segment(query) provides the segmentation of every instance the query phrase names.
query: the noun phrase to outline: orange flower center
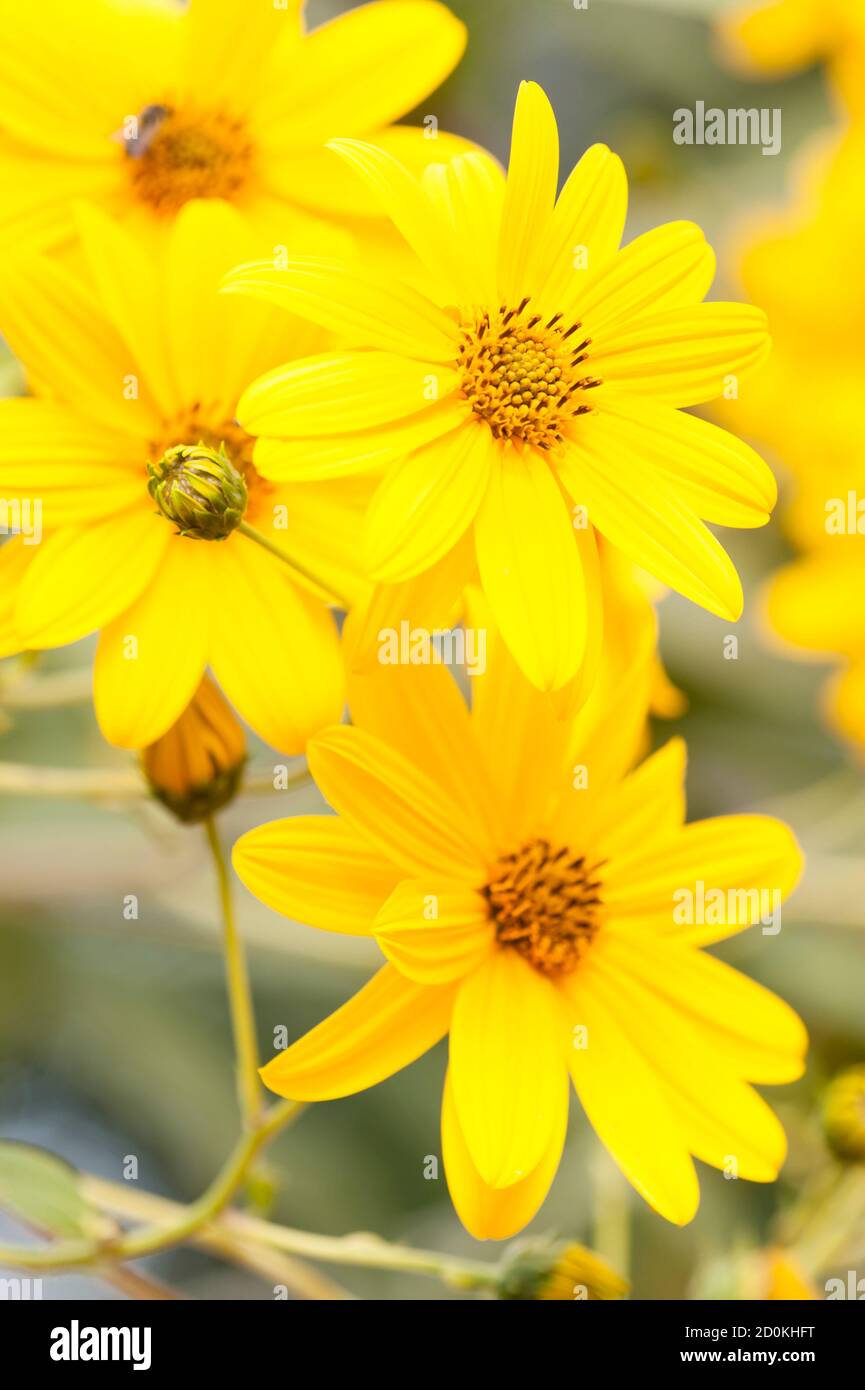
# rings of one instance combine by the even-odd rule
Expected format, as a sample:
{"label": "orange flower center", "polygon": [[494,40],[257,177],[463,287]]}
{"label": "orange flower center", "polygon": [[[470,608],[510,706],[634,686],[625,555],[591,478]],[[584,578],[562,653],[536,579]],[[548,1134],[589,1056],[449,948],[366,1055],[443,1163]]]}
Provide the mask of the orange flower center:
{"label": "orange flower center", "polygon": [[249,181],[253,159],[253,148],[242,122],[221,112],[190,114],[162,106],[149,106],[139,115],[136,135],[125,140],[127,162],[135,194],[159,213],[173,215],[191,198],[213,197],[233,200]]}
{"label": "orange flower center", "polygon": [[484,890],[499,943],[514,948],[533,966],[544,974],[552,976],[569,973],[575,969],[598,929],[601,899],[598,895],[597,865],[589,868],[583,856],[575,857],[567,846],[556,849],[545,839],[536,838],[517,851],[501,858]]}
{"label": "orange flower center", "polygon": [[212,417],[202,407],[199,402],[167,423],[161,437],[151,442],[148,455],[150,462],[155,464],[173,447],[180,445],[196,446],[200,443],[214,450],[224,449],[235,469],[243,475],[249,497],[245,517],[250,522],[266,507],[268,499],[274,491],[274,485],[260,476],[253,464],[254,438],[248,434],[232,419],[213,425],[208,422]]}
{"label": "orange flower center", "polygon": [[592,407],[580,399],[581,394],[601,384],[598,379],[585,375],[581,365],[587,361],[590,339],[581,336],[579,322],[568,325],[560,313],[543,323],[541,315],[530,313],[528,297],[515,308],[502,307],[494,315],[486,311],[464,322],[459,364],[462,371],[462,389],[476,414],[487,421],[495,438],[518,439],[547,450],[563,442],[563,431],[573,417],[591,412]]}

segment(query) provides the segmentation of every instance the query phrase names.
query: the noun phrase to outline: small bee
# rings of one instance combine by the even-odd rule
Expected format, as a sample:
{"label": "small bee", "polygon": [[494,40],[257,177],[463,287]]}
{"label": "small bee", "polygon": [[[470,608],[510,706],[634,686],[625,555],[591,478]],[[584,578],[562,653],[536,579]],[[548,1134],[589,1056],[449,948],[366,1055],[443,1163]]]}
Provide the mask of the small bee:
{"label": "small bee", "polygon": [[132,158],[140,158],[146,153],[164,121],[171,113],[170,108],[160,104],[152,104],[145,107],[138,116],[127,118],[121,131],[117,132],[114,137],[123,144],[127,155]]}

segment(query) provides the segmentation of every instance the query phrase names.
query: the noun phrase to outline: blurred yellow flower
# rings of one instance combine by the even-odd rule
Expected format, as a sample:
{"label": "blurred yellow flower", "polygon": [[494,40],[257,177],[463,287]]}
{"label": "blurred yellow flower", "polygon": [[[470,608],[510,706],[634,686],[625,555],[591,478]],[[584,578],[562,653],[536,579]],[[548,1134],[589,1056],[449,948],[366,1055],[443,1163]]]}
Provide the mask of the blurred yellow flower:
{"label": "blurred yellow flower", "polygon": [[[865,748],[865,620],[850,597],[865,587],[865,497],[861,487],[865,458],[861,400],[865,360],[861,328],[865,315],[865,278],[860,274],[865,245],[865,204],[861,189],[865,136],[855,128],[830,146],[808,152],[792,207],[754,225],[741,254],[740,270],[747,295],[768,312],[773,325],[773,356],[753,375],[735,403],[727,403],[723,418],[774,451],[792,475],[792,498],[782,520],[799,557],[776,573],[767,587],[765,609],[772,631],[801,651],[839,657],[846,665],[827,689],[826,706],[830,721],[858,745]],[[803,363],[807,361],[807,389],[803,389]]]}
{"label": "blurred yellow flower", "polygon": [[717,33],[725,56],[735,65],[750,71],[779,75],[795,71],[820,61],[828,61],[845,99],[861,110],[863,64],[865,60],[865,12],[861,0],[746,0],[722,12],[717,22]]}
{"label": "blurred yellow flower", "polygon": [[163,222],[196,196],[226,198],[246,214],[257,231],[256,254],[270,253],[274,242],[309,249],[347,245],[340,221],[371,212],[364,190],[344,174],[324,143],[333,136],[351,134],[372,139],[418,169],[467,145],[445,133],[390,124],[421,102],[453,69],[465,48],[465,27],[435,0],[392,0],[361,6],[306,34],[301,0],[192,0],[188,7],[166,0],[45,0],[36,5],[0,0],[0,130],[0,180],[4,189],[0,244],[14,251],[55,245],[73,235],[72,200],[85,197],[115,214],[134,218],[139,232]]}
{"label": "blurred yellow flower", "polygon": [[590,1122],[630,1182],[660,1214],[679,1225],[694,1217],[700,1194],[691,1155],[755,1181],[773,1181],[785,1157],[784,1130],[748,1082],[789,1082],[801,1074],[807,1038],[800,1020],[783,1001],[700,949],[742,930],[793,889],[800,871],[801,855],[788,827],[762,815],[727,816],[684,826],[684,747],[676,738],[629,773],[642,739],[654,668],[654,622],[610,630],[600,676],[576,717],[557,720],[554,697],[526,683],[477,601],[473,617],[489,636],[487,673],[474,677],[471,714],[443,667],[393,666],[350,678],[353,727],[337,726],[311,740],[309,766],[337,816],[302,816],[253,829],[238,840],[233,861],[242,880],[264,903],[321,929],[374,936],[388,962],[352,1000],[262,1068],[263,1080],[278,1094],[300,1100],[332,1100],[372,1086],[411,1062],[449,1033],[450,1062],[442,1113],[442,1152],[453,1202],[466,1228],[479,1238],[504,1238],[523,1228],[543,1202],[559,1163],[568,1122],[568,1071]]}
{"label": "blurred yellow flower", "polygon": [[[150,255],[128,231],[94,208],[81,208],[81,226],[88,278],[77,278],[55,260],[35,259],[0,275],[0,324],[27,369],[38,396],[0,401],[0,496],[39,506],[44,536],[38,545],[19,534],[0,548],[0,652],[59,646],[101,629],[95,667],[95,705],[101,728],[110,742],[137,750],[161,737],[191,701],[208,663],[228,696],[259,736],[287,752],[301,751],[308,734],[340,717],[343,703],[342,665],[336,628],[321,591],[305,577],[311,569],[330,592],[350,600],[367,593],[350,560],[363,502],[354,479],[346,485],[276,485],[260,480],[251,462],[251,441],[234,419],[243,382],[290,352],[308,351],[323,340],[319,331],[248,301],[230,300],[216,293],[220,277],[250,246],[251,233],[239,213],[225,203],[199,201],[180,211],[161,259]],[[290,557],[295,570],[238,532],[210,542],[179,535],[150,496],[147,471],[179,445],[225,449],[235,484],[247,498],[245,518]]]}
{"label": "blurred yellow flower", "polygon": [[585,651],[596,529],[657,578],[714,612],[735,620],[742,608],[741,586],[731,560],[701,519],[745,528],[765,524],[775,500],[775,479],[753,451],[714,425],[676,409],[720,395],[729,377],[759,362],[768,345],[764,314],[745,305],[701,302],[712,280],[715,259],[699,228],[687,222],[667,224],[619,249],[628,195],[621,160],[600,144],[584,154],[557,200],[558,136],[554,112],[540,87],[524,82],[518,96],[507,182],[490,158],[475,152],[428,170],[421,180],[386,152],[354,141],[335,145],[373,190],[430,274],[431,298],[408,285],[334,261],[292,257],[285,268],[263,263],[240,268],[226,280],[228,288],[283,305],[347,336],[365,350],[327,354],[268,373],[245,393],[238,412],[243,427],[259,437],[255,466],[271,479],[322,477],[387,469],[365,518],[364,555],[373,579],[394,585],[428,571],[473,530],[481,580],[506,641],[527,677],[541,689],[559,689],[574,676]]}

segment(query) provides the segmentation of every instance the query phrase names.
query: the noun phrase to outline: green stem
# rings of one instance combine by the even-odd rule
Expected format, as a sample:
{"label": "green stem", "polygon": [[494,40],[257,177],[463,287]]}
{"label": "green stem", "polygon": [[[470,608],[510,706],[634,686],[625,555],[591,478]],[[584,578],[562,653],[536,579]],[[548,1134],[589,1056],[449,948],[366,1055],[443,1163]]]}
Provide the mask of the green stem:
{"label": "green stem", "polygon": [[252,1132],[258,1128],[262,1102],[262,1095],[258,1072],[258,1049],[247,963],[235,916],[229,872],[213,817],[208,817],[204,824],[207,840],[216,870],[223,926],[223,938],[226,978],[234,1038],[238,1094],[244,1126]]}
{"label": "green stem", "polygon": [[261,532],[246,522],[241,522],[237,528],[238,532],[253,541],[290,568],[301,581],[315,592],[317,596],[330,606],[341,608],[347,612],[351,605],[347,599],[333,591],[331,587],[325,584],[278,545]]}
{"label": "green stem", "polygon": [[180,1214],[172,1224],[146,1227],[109,1240],[71,1239],[36,1248],[0,1246],[0,1265],[30,1269],[66,1269],[99,1264],[106,1260],[124,1261],[155,1253],[189,1239],[214,1219],[228,1204],[242,1183],[253,1160],[260,1150],[305,1107],[295,1102],[285,1101],[273,1107],[265,1116],[259,1128],[242,1136],[222,1169],[202,1196],[190,1205],[179,1209]]}

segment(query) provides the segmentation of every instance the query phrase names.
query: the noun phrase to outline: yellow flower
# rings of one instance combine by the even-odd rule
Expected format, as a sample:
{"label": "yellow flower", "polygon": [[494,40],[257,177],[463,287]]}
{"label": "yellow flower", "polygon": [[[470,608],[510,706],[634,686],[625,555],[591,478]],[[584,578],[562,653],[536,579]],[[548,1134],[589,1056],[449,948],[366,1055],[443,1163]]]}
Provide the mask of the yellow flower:
{"label": "yellow flower", "polygon": [[[125,229],[92,207],[81,209],[81,228],[89,275],[82,280],[48,258],[11,269],[0,279],[0,323],[41,396],[0,401],[0,496],[40,505],[44,538],[34,546],[18,535],[0,549],[0,652],[58,646],[101,629],[95,667],[95,705],[102,731],[113,744],[139,749],[159,739],[187,707],[209,663],[228,697],[259,736],[287,752],[301,751],[307,735],[341,716],[344,680],[337,631],[324,594],[306,576],[311,571],[331,594],[351,600],[368,592],[351,564],[353,540],[362,512],[357,485],[274,485],[259,478],[251,462],[252,442],[235,420],[237,398],[248,377],[295,351],[308,352],[323,340],[319,331],[251,303],[218,295],[219,277],[249,249],[251,234],[239,213],[224,203],[199,201],[185,206],[174,223],[162,257],[154,257]],[[225,460],[233,481],[224,498],[230,530],[246,497],[244,519],[290,557],[293,569],[235,530],[222,540],[197,539],[208,527],[181,536],[148,491],[161,464],[187,470],[176,486],[190,489],[195,457],[175,454],[178,445]],[[203,489],[201,456],[196,487]]]}
{"label": "yellow flower", "polygon": [[71,200],[84,197],[153,230],[196,196],[225,198],[242,210],[257,230],[256,254],[270,253],[274,242],[296,247],[346,246],[341,221],[370,213],[369,201],[324,146],[332,136],[352,134],[373,140],[419,169],[466,145],[448,134],[390,124],[420,103],[452,70],[465,48],[465,27],[434,0],[392,0],[364,5],[307,34],[303,22],[303,0],[191,0],[189,7],[167,0],[43,0],[38,6],[0,0],[3,43],[0,52],[0,181],[5,192],[0,230],[10,249],[51,246],[72,236]]}
{"label": "yellow flower", "polygon": [[823,1112],[824,1128],[828,1143],[838,1157],[849,1162],[865,1163],[865,1065],[861,1064],[849,1068],[834,1077],[827,1090]]}
{"label": "yellow flower", "polygon": [[243,730],[229,706],[209,677],[205,676],[189,705],[166,733],[142,752],[141,765],[156,797],[184,823],[194,823],[203,820],[228,803],[237,791],[246,757],[246,742]]}
{"label": "yellow flower", "polygon": [[700,1195],[691,1155],[755,1181],[773,1181],[785,1157],[785,1134],[771,1110],[748,1084],[789,1082],[801,1074],[807,1036],[788,1005],[701,949],[748,926],[794,887],[801,856],[789,829],[760,815],[727,816],[684,826],[684,746],[676,738],[629,773],[643,734],[654,669],[654,625],[612,636],[593,693],[574,719],[555,718],[555,697],[528,684],[489,625],[487,672],[474,678],[471,714],[443,667],[389,667],[351,678],[353,726],[328,729],[309,743],[309,767],[337,816],[304,816],[252,829],[235,845],[234,864],[242,880],[264,903],[321,929],[373,936],[388,961],[353,999],[262,1068],[263,1081],[279,1095],[316,1102],[346,1096],[384,1080],[449,1034],[449,1067],[442,1112],[442,1152],[453,1202],[464,1224],[476,1237],[506,1238],[525,1226],[543,1202],[559,1163],[568,1119],[568,1071],[590,1122],[631,1183],[659,1213],[680,1225],[694,1217]]}
{"label": "yellow flower", "polygon": [[862,70],[865,59],[865,14],[860,0],[746,0],[721,13],[717,23],[717,33],[725,56],[735,65],[749,71],[779,75],[805,68],[819,61],[828,61],[846,99],[861,109]]}
{"label": "yellow flower", "polygon": [[596,529],[659,579],[727,619],[739,616],[742,588],[728,556],[700,518],[731,526],[763,525],[775,501],[775,479],[753,451],[716,427],[676,409],[718,396],[728,376],[759,362],[768,344],[763,313],[743,305],[701,302],[713,276],[714,256],[697,227],[685,221],[662,226],[617,251],[625,219],[626,181],[620,160],[602,145],[588,150],[557,197],[558,137],[554,114],[541,88],[529,82],[518,93],[507,182],[489,157],[473,152],[431,169],[420,180],[387,153],[355,141],[334,144],[378,196],[429,273],[430,294],[346,264],[294,257],[284,269],[265,264],[238,268],[226,286],[285,306],[364,345],[364,350],[343,352],[270,372],[244,394],[238,418],[252,434],[266,436],[255,452],[263,475],[283,479],[387,469],[366,516],[365,557],[374,580],[395,585],[427,571],[473,531],[480,577],[506,641],[528,678],[542,689],[558,689],[574,676],[584,652]]}
{"label": "yellow flower", "polygon": [[[775,331],[772,358],[750,378],[738,401],[727,405],[725,418],[773,449],[793,476],[793,497],[784,517],[785,528],[800,557],[781,569],[768,584],[765,607],[771,629],[794,649],[837,657],[846,664],[826,690],[826,709],[831,722],[860,748],[865,746],[865,620],[850,595],[860,593],[865,582],[865,502],[861,487],[865,458],[861,402],[865,357],[860,326],[865,318],[865,284],[860,270],[865,247],[865,202],[862,197],[861,174],[865,145],[862,131],[854,129],[816,157],[811,154],[792,207],[755,229],[742,254],[741,268],[747,294],[768,311]],[[809,359],[808,390],[802,391],[802,361]]]}

